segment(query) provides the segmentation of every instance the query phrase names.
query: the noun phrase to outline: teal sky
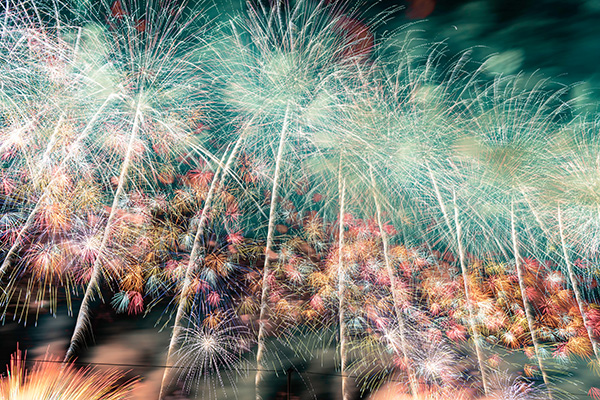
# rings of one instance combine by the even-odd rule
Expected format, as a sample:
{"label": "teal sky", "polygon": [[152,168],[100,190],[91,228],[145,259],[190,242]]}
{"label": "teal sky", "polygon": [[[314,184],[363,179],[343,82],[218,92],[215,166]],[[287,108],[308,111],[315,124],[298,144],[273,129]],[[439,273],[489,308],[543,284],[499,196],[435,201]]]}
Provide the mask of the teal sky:
{"label": "teal sky", "polygon": [[586,99],[597,103],[600,86],[600,1],[590,0],[406,0],[402,2],[385,1],[376,6],[380,10],[402,3],[404,9],[395,13],[385,27],[389,29],[399,28],[409,23],[416,23],[408,29],[414,30],[412,34],[433,42],[445,42],[452,54],[471,49],[473,58],[477,61],[483,61],[491,57],[488,73],[492,75],[497,74],[534,73],[558,83],[572,85],[579,83],[572,91],[573,96],[580,96],[584,93],[593,91]]}

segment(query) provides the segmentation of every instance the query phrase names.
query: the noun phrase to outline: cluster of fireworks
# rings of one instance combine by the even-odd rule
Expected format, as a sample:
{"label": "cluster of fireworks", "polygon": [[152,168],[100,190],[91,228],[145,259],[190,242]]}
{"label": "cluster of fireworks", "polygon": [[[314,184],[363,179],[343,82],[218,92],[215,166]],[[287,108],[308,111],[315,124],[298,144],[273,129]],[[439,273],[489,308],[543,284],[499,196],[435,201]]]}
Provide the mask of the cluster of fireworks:
{"label": "cluster of fireworks", "polygon": [[[65,362],[75,358],[89,333],[94,301],[102,290],[118,313],[142,314],[169,301],[167,326],[172,331],[166,364],[183,367],[175,378],[167,368],[159,397],[163,398],[176,381],[209,397],[219,397],[219,388],[245,374],[255,374],[256,398],[260,399],[264,370],[282,370],[267,339],[276,338],[304,358],[316,357],[324,346],[336,346],[343,399],[348,399],[355,381],[363,390],[381,387],[398,398],[547,399],[569,397],[560,389],[559,376],[576,359],[587,359],[593,369],[599,368],[600,306],[596,299],[600,242],[600,146],[597,119],[573,114],[564,93],[530,77],[499,77],[487,83],[467,57],[441,62],[442,52],[431,47],[424,50],[396,32],[376,42],[356,10],[342,8],[333,2],[248,3],[243,14],[224,17],[220,24],[205,17],[210,9],[167,0],[63,3],[7,0],[0,18],[0,267],[2,320],[35,321],[40,313],[71,306],[71,297],[82,298]],[[0,394],[9,399],[31,398],[30,391],[57,387],[58,382],[86,382],[79,392],[59,398],[121,399],[132,384],[97,394],[83,390],[116,385],[123,377],[112,372],[105,376],[47,363],[25,376],[23,360],[17,355],[0,384]],[[523,351],[528,360],[519,379],[507,375],[506,354]],[[306,338],[317,336],[320,346]],[[589,396],[600,397],[593,387]]]}

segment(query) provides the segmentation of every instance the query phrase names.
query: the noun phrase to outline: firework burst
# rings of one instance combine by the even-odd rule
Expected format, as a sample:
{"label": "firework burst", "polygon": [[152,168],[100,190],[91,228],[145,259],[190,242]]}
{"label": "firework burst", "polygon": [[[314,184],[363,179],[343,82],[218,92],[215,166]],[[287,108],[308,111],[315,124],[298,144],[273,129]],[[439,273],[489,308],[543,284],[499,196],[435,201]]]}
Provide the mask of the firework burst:
{"label": "firework burst", "polygon": [[176,361],[175,366],[180,369],[179,381],[183,383],[184,390],[194,389],[203,398],[218,398],[219,389],[224,390],[225,384],[230,384],[235,388],[235,379],[239,376],[244,374],[243,354],[249,351],[252,345],[250,333],[246,326],[236,321],[236,317],[229,315],[221,315],[218,321],[212,321],[209,315],[203,319],[193,313],[190,318],[190,327],[182,329],[178,350],[174,354]]}
{"label": "firework burst", "polygon": [[123,400],[128,398],[129,393],[133,388],[136,382],[131,380],[125,383],[126,373],[114,370],[102,371],[88,367],[80,370],[71,364],[61,365],[59,359],[47,356],[42,360],[36,362],[32,369],[28,371],[25,365],[25,354],[18,350],[11,358],[6,376],[0,377],[0,396],[7,400],[27,400],[31,399],[42,400],[58,399],[73,400]]}
{"label": "firework burst", "polygon": [[[72,296],[84,293],[66,359],[74,357],[84,343],[96,295],[110,290],[115,312],[139,315],[170,298],[166,315],[172,328],[166,363],[183,371],[178,380],[185,388],[213,398],[245,371],[245,358],[255,356],[255,397],[260,400],[266,367],[272,338],[306,359],[335,344],[343,399],[350,398],[353,374],[366,390],[389,385],[393,376],[403,380],[395,395],[422,398],[472,397],[467,385],[491,399],[537,399],[559,394],[551,360],[567,367],[573,358],[599,358],[600,313],[597,302],[599,216],[597,119],[570,116],[569,103],[561,102],[568,88],[550,92],[543,80],[498,76],[485,83],[480,67],[461,54],[446,70],[440,67],[443,52],[434,46],[417,57],[413,43],[396,31],[376,41],[363,21],[358,7],[345,9],[336,2],[248,2],[245,12],[224,16],[226,23],[209,22],[208,10],[177,2],[122,0],[55,7],[32,1],[6,0],[0,27],[0,268],[2,317],[27,322],[31,308],[56,310],[63,292],[70,310]],[[504,353],[523,352],[528,360],[522,368],[526,377],[542,376],[543,386],[498,375]],[[25,377],[20,354],[15,359],[7,385],[24,389],[42,366]],[[166,396],[171,369],[165,369],[159,398]],[[313,346],[309,337],[325,336],[330,335]],[[78,379],[97,376],[88,371]]]}

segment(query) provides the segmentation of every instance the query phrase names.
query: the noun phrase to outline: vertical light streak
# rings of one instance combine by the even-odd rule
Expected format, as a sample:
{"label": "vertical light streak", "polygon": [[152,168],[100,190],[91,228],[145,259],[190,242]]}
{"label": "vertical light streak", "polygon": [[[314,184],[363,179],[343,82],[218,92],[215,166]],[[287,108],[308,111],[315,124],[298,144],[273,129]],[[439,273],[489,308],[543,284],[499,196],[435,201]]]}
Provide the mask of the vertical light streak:
{"label": "vertical light streak", "polygon": [[262,359],[264,355],[265,347],[266,325],[268,302],[269,286],[270,262],[269,255],[271,251],[275,227],[275,218],[279,185],[279,181],[282,157],[289,120],[290,106],[288,101],[280,135],[271,195],[270,209],[265,251],[265,259],[262,276],[261,301],[259,319],[259,330],[257,338],[257,354],[256,358],[257,370],[255,380],[256,400],[261,400],[260,390],[259,386],[262,379]]}
{"label": "vertical light streak", "polygon": [[131,132],[125,157],[122,165],[117,188],[114,195],[111,210],[105,228],[100,246],[92,267],[92,275],[86,289],[78,315],[75,328],[64,360],[67,361],[74,357],[79,340],[83,340],[83,336],[89,322],[90,304],[93,299],[93,294],[94,290],[100,291],[99,285],[101,277],[101,259],[109,240],[113,221],[117,213],[118,205],[120,198],[126,182],[134,148],[134,144],[137,138],[139,127],[142,117],[141,109],[143,92],[140,92],[137,103],[134,121]]}
{"label": "vertical light streak", "polygon": [[[186,302],[184,298],[187,294],[192,281],[193,275],[196,271],[196,259],[198,259],[198,254],[202,249],[202,239],[215,192],[219,183],[221,176],[226,177],[233,161],[237,155],[238,149],[246,136],[242,133],[236,142],[225,164],[223,164],[227,152],[224,153],[212,181],[206,197],[194,239],[189,261],[186,270],[183,285],[180,294],[180,299],[175,319],[168,350],[167,357],[167,365],[170,365],[171,359],[177,342],[182,330],[181,322],[185,314]],[[163,398],[166,382],[169,374],[169,370],[165,369],[163,375],[159,395],[159,400]]]}
{"label": "vertical light streak", "polygon": [[459,218],[459,211],[456,202],[456,194],[453,189],[454,214],[455,232],[459,255],[459,259],[463,281],[464,291],[469,317],[469,323],[475,347],[478,363],[482,378],[482,383],[485,395],[489,393],[486,374],[482,351],[480,345],[480,336],[477,328],[475,324],[473,306],[468,285],[468,274],[465,253],[462,241],[462,230]]}
{"label": "vertical light streak", "polygon": [[418,399],[418,383],[408,356],[408,351],[406,339],[406,327],[404,323],[404,317],[401,311],[401,306],[398,299],[396,279],[389,256],[389,239],[386,232],[383,228],[381,207],[376,189],[375,181],[371,165],[370,167],[371,183],[373,192],[373,196],[376,207],[377,221],[383,244],[383,254],[387,272],[390,280],[390,288],[396,316],[400,332],[400,338],[402,350],[402,354],[407,370],[411,392],[414,399]]}
{"label": "vertical light streak", "polygon": [[[455,238],[457,243],[459,254],[459,258],[463,280],[464,291],[469,315],[469,325],[475,346],[479,369],[481,374],[484,393],[487,396],[489,392],[486,373],[479,341],[479,334],[475,325],[473,314],[473,310],[468,287],[468,277],[463,246],[461,240],[461,226],[459,222],[459,213],[456,204],[456,195],[453,190],[454,206]],[[452,228],[447,210],[442,198],[437,182],[428,163],[427,166],[429,174],[438,202],[446,223],[450,232],[452,232]]]}
{"label": "vertical light streak", "polygon": [[539,352],[539,345],[533,320],[533,316],[531,313],[531,306],[527,294],[524,279],[520,255],[519,252],[518,239],[516,230],[514,210],[514,201],[511,205],[511,233],[513,249],[520,291],[531,337],[541,374],[547,390],[548,398],[552,400],[552,394],[550,389],[549,382],[542,359]]}
{"label": "vertical light streak", "polygon": [[99,118],[103,110],[116,95],[111,94],[96,112],[77,139],[71,146],[69,150],[59,166],[56,173],[45,188],[44,191],[29,214],[27,219],[16,236],[0,267],[0,279],[4,276],[11,264],[13,259],[16,255],[17,250],[20,248],[22,239],[33,223],[38,211],[53,188],[55,180],[60,176],[68,161],[76,154],[76,150],[79,145],[88,134]]}
{"label": "vertical light streak", "polygon": [[600,364],[598,344],[594,337],[593,330],[585,311],[584,304],[579,287],[568,252],[565,238],[561,207],[559,205],[557,209],[559,227],[559,231],[563,255],[567,269],[569,278],[573,289],[578,307],[580,313],[590,341],[597,361]]}
{"label": "vertical light streak", "polygon": [[56,125],[52,135],[47,145],[39,165],[41,166],[37,171],[33,173],[33,181],[34,185],[37,185],[37,182],[40,176],[43,171],[43,167],[48,163],[50,155],[55,144],[57,139],[58,132],[61,127],[65,117],[64,112],[60,117]]}
{"label": "vertical light streak", "polygon": [[344,244],[344,225],[345,203],[346,181],[342,176],[342,159],[340,156],[340,165],[338,175],[339,209],[338,253],[338,290],[339,308],[338,312],[339,316],[340,364],[340,369],[342,385],[342,400],[349,400],[348,385],[348,378],[346,374],[347,354],[345,315],[345,290],[346,284],[344,262],[343,258]]}

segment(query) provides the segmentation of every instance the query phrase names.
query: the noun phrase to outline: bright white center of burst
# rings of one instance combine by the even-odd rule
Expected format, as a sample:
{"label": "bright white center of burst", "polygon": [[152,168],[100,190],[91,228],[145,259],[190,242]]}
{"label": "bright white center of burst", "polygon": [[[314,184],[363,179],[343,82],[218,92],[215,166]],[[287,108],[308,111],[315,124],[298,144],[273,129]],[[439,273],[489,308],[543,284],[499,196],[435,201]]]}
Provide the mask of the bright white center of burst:
{"label": "bright white center of burst", "polygon": [[427,373],[425,374],[431,377],[435,377],[440,371],[440,366],[436,362],[432,360],[429,360],[424,363],[423,370]]}
{"label": "bright white center of burst", "polygon": [[99,239],[95,236],[86,236],[82,241],[83,248],[85,252],[89,253],[90,252],[95,252],[99,247],[100,243]]}
{"label": "bright white center of burst", "polygon": [[3,150],[8,147],[12,145],[19,147],[22,147],[25,143],[23,136],[24,130],[27,129],[23,127],[19,127],[11,131],[7,136],[5,140],[5,143],[0,146],[0,149]]}
{"label": "bright white center of burst", "polygon": [[217,344],[215,338],[207,335],[202,337],[199,342],[201,349],[207,352],[212,352],[215,348]]}
{"label": "bright white center of burst", "polygon": [[552,284],[558,284],[562,283],[562,276],[558,273],[551,273],[547,278],[548,282]]}

